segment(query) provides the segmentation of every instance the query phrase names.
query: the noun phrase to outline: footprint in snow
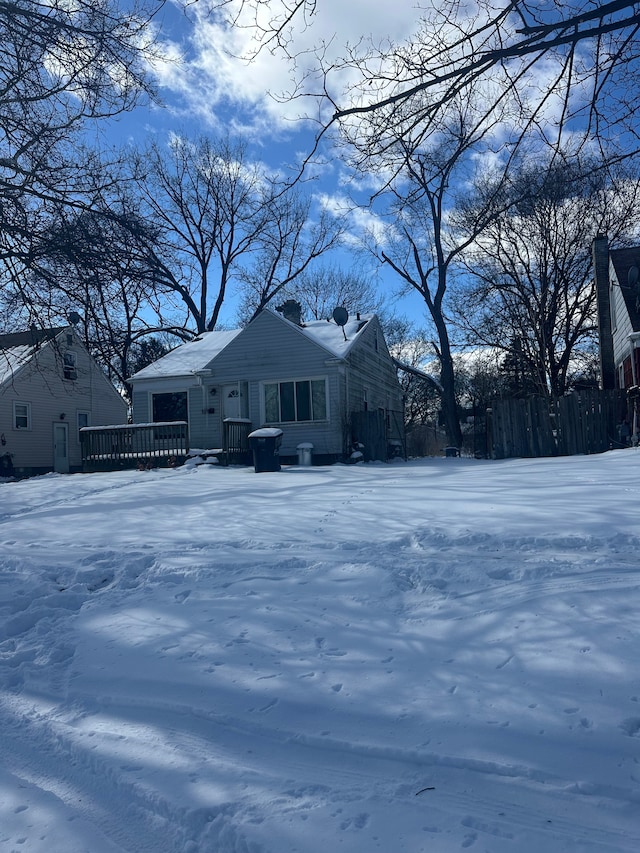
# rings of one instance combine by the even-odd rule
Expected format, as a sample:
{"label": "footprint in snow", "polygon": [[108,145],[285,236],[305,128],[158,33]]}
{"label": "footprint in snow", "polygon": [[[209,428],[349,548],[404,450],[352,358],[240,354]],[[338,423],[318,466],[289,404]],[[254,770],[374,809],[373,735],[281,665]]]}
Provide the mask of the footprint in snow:
{"label": "footprint in snow", "polygon": [[634,717],[621,721],[620,727],[628,736],[633,737],[640,737],[640,718]]}
{"label": "footprint in snow", "polygon": [[365,828],[369,822],[369,814],[365,813],[359,813],[357,816],[343,820],[340,825],[341,830],[346,830],[350,829],[359,830]]}

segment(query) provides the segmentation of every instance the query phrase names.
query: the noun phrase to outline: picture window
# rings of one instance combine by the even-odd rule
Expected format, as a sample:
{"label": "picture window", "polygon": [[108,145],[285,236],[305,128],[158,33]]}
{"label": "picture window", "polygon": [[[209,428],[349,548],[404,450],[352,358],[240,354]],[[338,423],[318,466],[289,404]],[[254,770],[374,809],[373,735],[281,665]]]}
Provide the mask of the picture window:
{"label": "picture window", "polygon": [[326,420],[327,416],[326,383],[324,379],[316,379],[273,383],[265,383],[264,391],[265,422],[270,423],[315,421]]}

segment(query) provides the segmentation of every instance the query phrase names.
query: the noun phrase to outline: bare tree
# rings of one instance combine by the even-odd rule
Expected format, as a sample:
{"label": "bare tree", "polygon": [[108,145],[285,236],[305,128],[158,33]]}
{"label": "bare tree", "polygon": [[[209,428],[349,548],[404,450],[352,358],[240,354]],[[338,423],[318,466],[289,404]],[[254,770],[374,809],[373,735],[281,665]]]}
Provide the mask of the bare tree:
{"label": "bare tree", "polygon": [[[306,269],[284,287],[278,297],[284,299],[293,299],[301,304],[302,317],[307,320],[316,320],[329,318],[337,306],[345,307],[349,312],[380,313],[383,309],[383,302],[372,279],[361,272],[345,270],[333,264],[320,264]],[[242,320],[248,320],[256,311],[256,301],[254,295],[250,290],[247,294],[248,301],[240,315]]]}
{"label": "bare tree", "polygon": [[41,254],[34,262],[29,272],[29,290],[41,319],[51,323],[69,315],[73,311],[81,315],[80,327],[85,343],[113,381],[123,389],[132,371],[131,361],[138,348],[137,341],[143,336],[165,329],[162,308],[157,299],[145,256],[135,251],[138,241],[152,242],[156,235],[148,231],[146,224],[132,216],[121,191],[109,195],[109,204],[84,211],[62,207],[46,231],[40,236]]}
{"label": "bare tree", "polygon": [[314,276],[315,263],[330,250],[339,243],[342,232],[342,220],[322,206],[314,215],[312,199],[301,195],[297,188],[291,187],[284,192],[277,194],[272,205],[270,226],[264,235],[260,252],[252,266],[245,266],[240,273],[242,298],[239,313],[241,319],[250,320],[277,297],[285,300],[288,294],[295,294],[304,284],[301,279],[308,281]]}
{"label": "bare tree", "polygon": [[[549,120],[544,108],[551,105],[555,127],[551,141],[555,144],[565,128],[574,136],[578,129],[584,138],[604,138],[606,128],[610,130],[608,144],[625,129],[634,145],[638,138],[633,116],[638,104],[637,85],[629,86],[640,70],[637,61],[637,38],[640,25],[636,4],[629,2],[592,3],[581,0],[569,4],[556,0],[550,4],[541,2],[509,3],[497,8],[491,0],[480,0],[471,13],[468,5],[459,2],[431,7],[424,15],[415,38],[403,45],[353,54],[349,65],[363,74],[352,90],[352,104],[337,107],[333,119],[342,122],[363,114],[379,116],[378,133],[394,124],[394,119],[400,116],[405,127],[409,115],[414,133],[418,124],[427,135],[445,106],[461,96],[468,97],[491,81],[498,84],[496,92],[511,90],[518,94],[530,127],[537,126],[546,132]],[[373,97],[362,94],[373,89]]]}
{"label": "bare tree", "polygon": [[640,195],[640,179],[630,168],[602,168],[602,163],[574,158],[566,162],[553,161],[546,170],[540,160],[526,160],[506,178],[502,177],[498,188],[490,179],[456,212],[460,225],[467,215],[473,229],[479,207],[484,209],[488,197],[500,199],[503,212],[486,222],[481,238],[468,245],[464,256],[471,283],[459,293],[457,318],[475,345],[488,345],[501,351],[521,385],[539,394],[562,395],[576,374],[584,373],[594,349],[596,332],[595,295],[592,282],[591,242],[598,233],[607,233],[614,243],[637,236],[637,206]]}
{"label": "bare tree", "polygon": [[[457,0],[444,4],[433,1],[419,6],[414,37],[401,44],[361,42],[347,46],[342,59],[325,60],[324,44],[318,44],[316,69],[310,67],[308,56],[298,64],[304,71],[292,96],[310,95],[320,103],[320,135],[336,124],[362,147],[364,135],[374,128],[378,147],[394,146],[400,127],[415,140],[418,127],[428,137],[448,104],[495,83],[494,101],[510,90],[520,99],[529,129],[540,128],[544,137],[555,147],[565,132],[572,138],[607,140],[608,148],[617,139],[621,156],[638,148],[637,112],[640,101],[638,46],[639,17],[636,3],[623,0],[595,3],[588,0],[511,2],[496,5],[492,0],[479,0],[474,5]],[[295,32],[310,27],[323,0],[282,0],[281,4],[259,0],[213,0],[213,8],[227,15],[227,25],[250,28],[255,36],[251,57],[264,48],[297,58]],[[320,72],[321,88],[314,82]],[[346,91],[341,82],[349,80]]]}
{"label": "bare tree", "polygon": [[311,221],[311,200],[303,198],[298,190],[285,188],[270,178],[260,164],[249,160],[245,144],[227,139],[214,141],[203,136],[195,142],[175,136],[166,151],[155,144],[134,158],[134,177],[139,195],[137,212],[155,238],[141,241],[135,248],[136,254],[144,256],[157,292],[176,299],[184,314],[184,325],[191,324],[196,332],[212,331],[219,321],[221,310],[232,286],[253,288],[254,310],[259,310],[333,244],[339,233],[335,220],[322,211],[315,221]]}
{"label": "bare tree", "polygon": [[0,1],[0,299],[27,313],[35,307],[25,274],[42,252],[40,236],[46,229],[55,210],[62,205],[80,206],[89,204],[96,185],[95,157],[83,147],[78,134],[86,124],[130,109],[151,91],[146,76],[146,62],[154,48],[149,23],[157,4],[146,6],[134,2],[123,10],[110,0],[79,0],[73,3],[56,0],[43,4],[32,0]]}
{"label": "bare tree", "polygon": [[472,155],[485,147],[495,126],[488,118],[482,106],[472,100],[449,106],[448,114],[440,120],[438,135],[429,146],[423,146],[421,137],[415,146],[409,146],[401,131],[392,155],[392,162],[402,162],[402,168],[396,177],[386,183],[379,198],[383,201],[390,199],[386,213],[391,223],[386,233],[387,245],[381,248],[380,258],[395,272],[404,288],[418,293],[422,298],[436,333],[434,345],[440,364],[440,376],[443,417],[449,443],[459,447],[462,441],[455,387],[455,371],[447,312],[447,295],[451,274],[465,248],[472,243],[495,212],[495,197],[489,194],[484,204],[475,210],[475,219],[466,234],[454,234],[450,221],[450,212],[463,190],[455,190],[471,179],[476,165]]}

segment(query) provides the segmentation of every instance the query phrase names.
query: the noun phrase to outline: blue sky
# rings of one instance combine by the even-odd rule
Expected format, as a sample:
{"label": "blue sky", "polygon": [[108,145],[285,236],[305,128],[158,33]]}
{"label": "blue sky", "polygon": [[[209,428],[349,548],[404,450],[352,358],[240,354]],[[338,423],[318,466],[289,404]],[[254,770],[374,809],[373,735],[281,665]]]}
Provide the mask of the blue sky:
{"label": "blue sky", "polygon": [[[250,62],[242,58],[254,50],[251,28],[225,28],[211,11],[207,0],[195,0],[185,8],[170,0],[157,17],[158,39],[168,59],[153,65],[151,72],[157,83],[162,105],[150,104],[110,124],[105,138],[111,144],[144,143],[147,139],[166,140],[170,132],[197,135],[233,133],[249,141],[251,155],[272,169],[286,171],[310,152],[318,125],[318,102],[312,98],[287,98],[294,75],[310,74],[308,89],[318,91],[320,82],[314,75],[315,47],[323,45],[325,65],[344,55],[349,46],[369,43],[383,45],[387,40],[401,42],[416,33],[420,12],[412,0],[404,0],[391,4],[386,0],[320,0],[308,27],[300,26],[294,31],[291,51],[296,57],[296,65],[281,52],[262,51]],[[320,151],[324,164],[315,168],[313,190],[325,205],[340,207],[355,188],[354,181],[327,139]],[[536,64],[531,80],[536,98],[546,91],[558,70],[553,60]],[[426,321],[423,301],[416,293],[395,304],[395,310],[423,326]],[[381,292],[392,299],[399,281],[389,269],[376,264],[372,258],[365,273],[379,276]],[[563,107],[562,98],[550,99],[538,118],[551,128]],[[362,228],[380,223],[364,209],[351,219],[353,241],[357,240]],[[336,96],[350,81],[343,70],[330,78],[329,84]],[[353,264],[353,246],[338,254],[335,261],[347,269]],[[497,128],[498,148],[509,133],[508,125]],[[234,305],[232,300],[222,318],[224,323],[233,322]],[[370,188],[360,187],[361,199],[366,200]],[[280,0],[271,0],[267,8],[277,10]]]}
{"label": "blue sky", "polygon": [[[271,169],[290,172],[312,148],[317,125],[301,116],[314,113],[316,106],[312,101],[278,98],[291,86],[293,62],[284,56],[263,51],[251,63],[238,57],[252,50],[249,31],[224,29],[202,4],[193,4],[185,11],[170,1],[156,19],[159,40],[169,60],[152,66],[151,73],[158,86],[160,103],[147,104],[111,122],[102,131],[102,141],[109,145],[143,144],[151,139],[162,142],[172,133],[218,135],[229,131],[249,141],[251,156],[263,162]],[[409,36],[416,22],[416,11],[412,3],[402,3],[392,8],[383,0],[352,0],[347,7],[336,0],[320,2],[312,27],[296,36],[295,49],[305,50],[320,42],[331,43],[334,55],[342,54],[346,45],[370,38],[376,42],[391,35],[400,39]],[[324,166],[315,169],[312,191],[329,204],[340,204],[350,186],[350,177],[327,143],[321,150]],[[398,313],[414,317],[417,322],[422,323],[423,306],[419,297],[410,297],[395,307]],[[395,285],[393,276],[371,259],[367,273],[380,276],[382,291],[391,298]],[[354,263],[352,249],[335,254],[335,263],[347,269]],[[233,322],[235,306],[232,298],[223,316],[223,323]],[[354,221],[354,238],[358,227]]]}

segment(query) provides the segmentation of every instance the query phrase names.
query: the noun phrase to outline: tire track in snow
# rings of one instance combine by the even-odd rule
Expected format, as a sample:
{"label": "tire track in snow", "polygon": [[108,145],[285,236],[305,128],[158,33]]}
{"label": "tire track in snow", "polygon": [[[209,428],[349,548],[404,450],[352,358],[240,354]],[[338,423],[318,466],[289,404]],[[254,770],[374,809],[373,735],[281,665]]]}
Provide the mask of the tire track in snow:
{"label": "tire track in snow", "polygon": [[[462,827],[485,836],[510,840],[524,834],[538,833],[542,840],[562,838],[597,850],[636,853],[640,848],[640,831],[626,828],[622,819],[603,829],[601,815],[596,816],[594,805],[606,799],[613,804],[606,810],[614,815],[632,812],[640,805],[640,791],[593,785],[583,786],[577,779],[557,777],[527,765],[512,765],[414,749],[344,741],[322,736],[311,736],[281,728],[275,729],[250,720],[174,704],[156,704],[152,707],[172,733],[173,744],[184,755],[210,754],[212,743],[219,744],[219,761],[233,760],[246,762],[242,772],[251,780],[246,795],[237,801],[236,810],[219,812],[218,823],[241,844],[242,826],[308,807],[299,790],[293,790],[287,780],[297,779],[297,788],[313,794],[314,806],[350,803],[350,809],[363,812],[366,802],[380,797],[383,801],[411,802],[426,780],[436,789],[427,802],[459,820]],[[117,702],[105,704],[103,712],[143,724],[149,719],[150,709],[141,704]],[[573,819],[559,817],[556,807],[553,822],[546,820],[550,797],[563,799]],[[272,799],[258,807],[255,797],[267,787],[272,791]],[[216,853],[237,853],[242,847],[215,846]],[[266,781],[261,775],[266,765],[274,768]],[[203,830],[209,842],[214,829]],[[217,784],[215,777],[203,783]],[[416,781],[408,786],[407,777]]]}
{"label": "tire track in snow", "polygon": [[572,592],[589,593],[613,589],[627,589],[634,591],[640,588],[640,569],[630,567],[629,569],[617,569],[607,573],[582,573],[574,574],[569,578],[565,575],[538,581],[516,581],[493,588],[476,590],[466,593],[460,593],[454,598],[457,604],[461,602],[472,604],[474,599],[482,599],[483,603],[494,601],[496,606],[485,607],[475,610],[468,611],[454,618],[458,620],[465,620],[473,617],[491,614],[533,601]]}
{"label": "tire track in snow", "polygon": [[34,506],[28,506],[8,513],[0,514],[0,525],[4,523],[18,520],[27,517],[36,516],[42,513],[48,513],[53,510],[70,505],[77,506],[86,499],[132,488],[139,485],[138,479],[126,482],[91,488],[82,491],[78,495],[78,489],[74,487],[72,497],[58,497],[45,501],[39,502]]}
{"label": "tire track in snow", "polygon": [[[110,762],[72,738],[73,728],[59,720],[42,715],[36,722],[23,714],[16,703],[0,702],[0,752],[3,758],[3,767],[26,789],[32,787],[50,794],[58,803],[56,814],[62,807],[68,821],[78,820],[95,828],[97,833],[125,853],[203,853],[210,850],[220,853],[261,853],[261,848],[247,845],[239,824],[233,822],[236,805],[202,806],[188,809],[177,805],[157,790],[126,780],[120,761]],[[30,831],[42,833],[29,816]]]}

